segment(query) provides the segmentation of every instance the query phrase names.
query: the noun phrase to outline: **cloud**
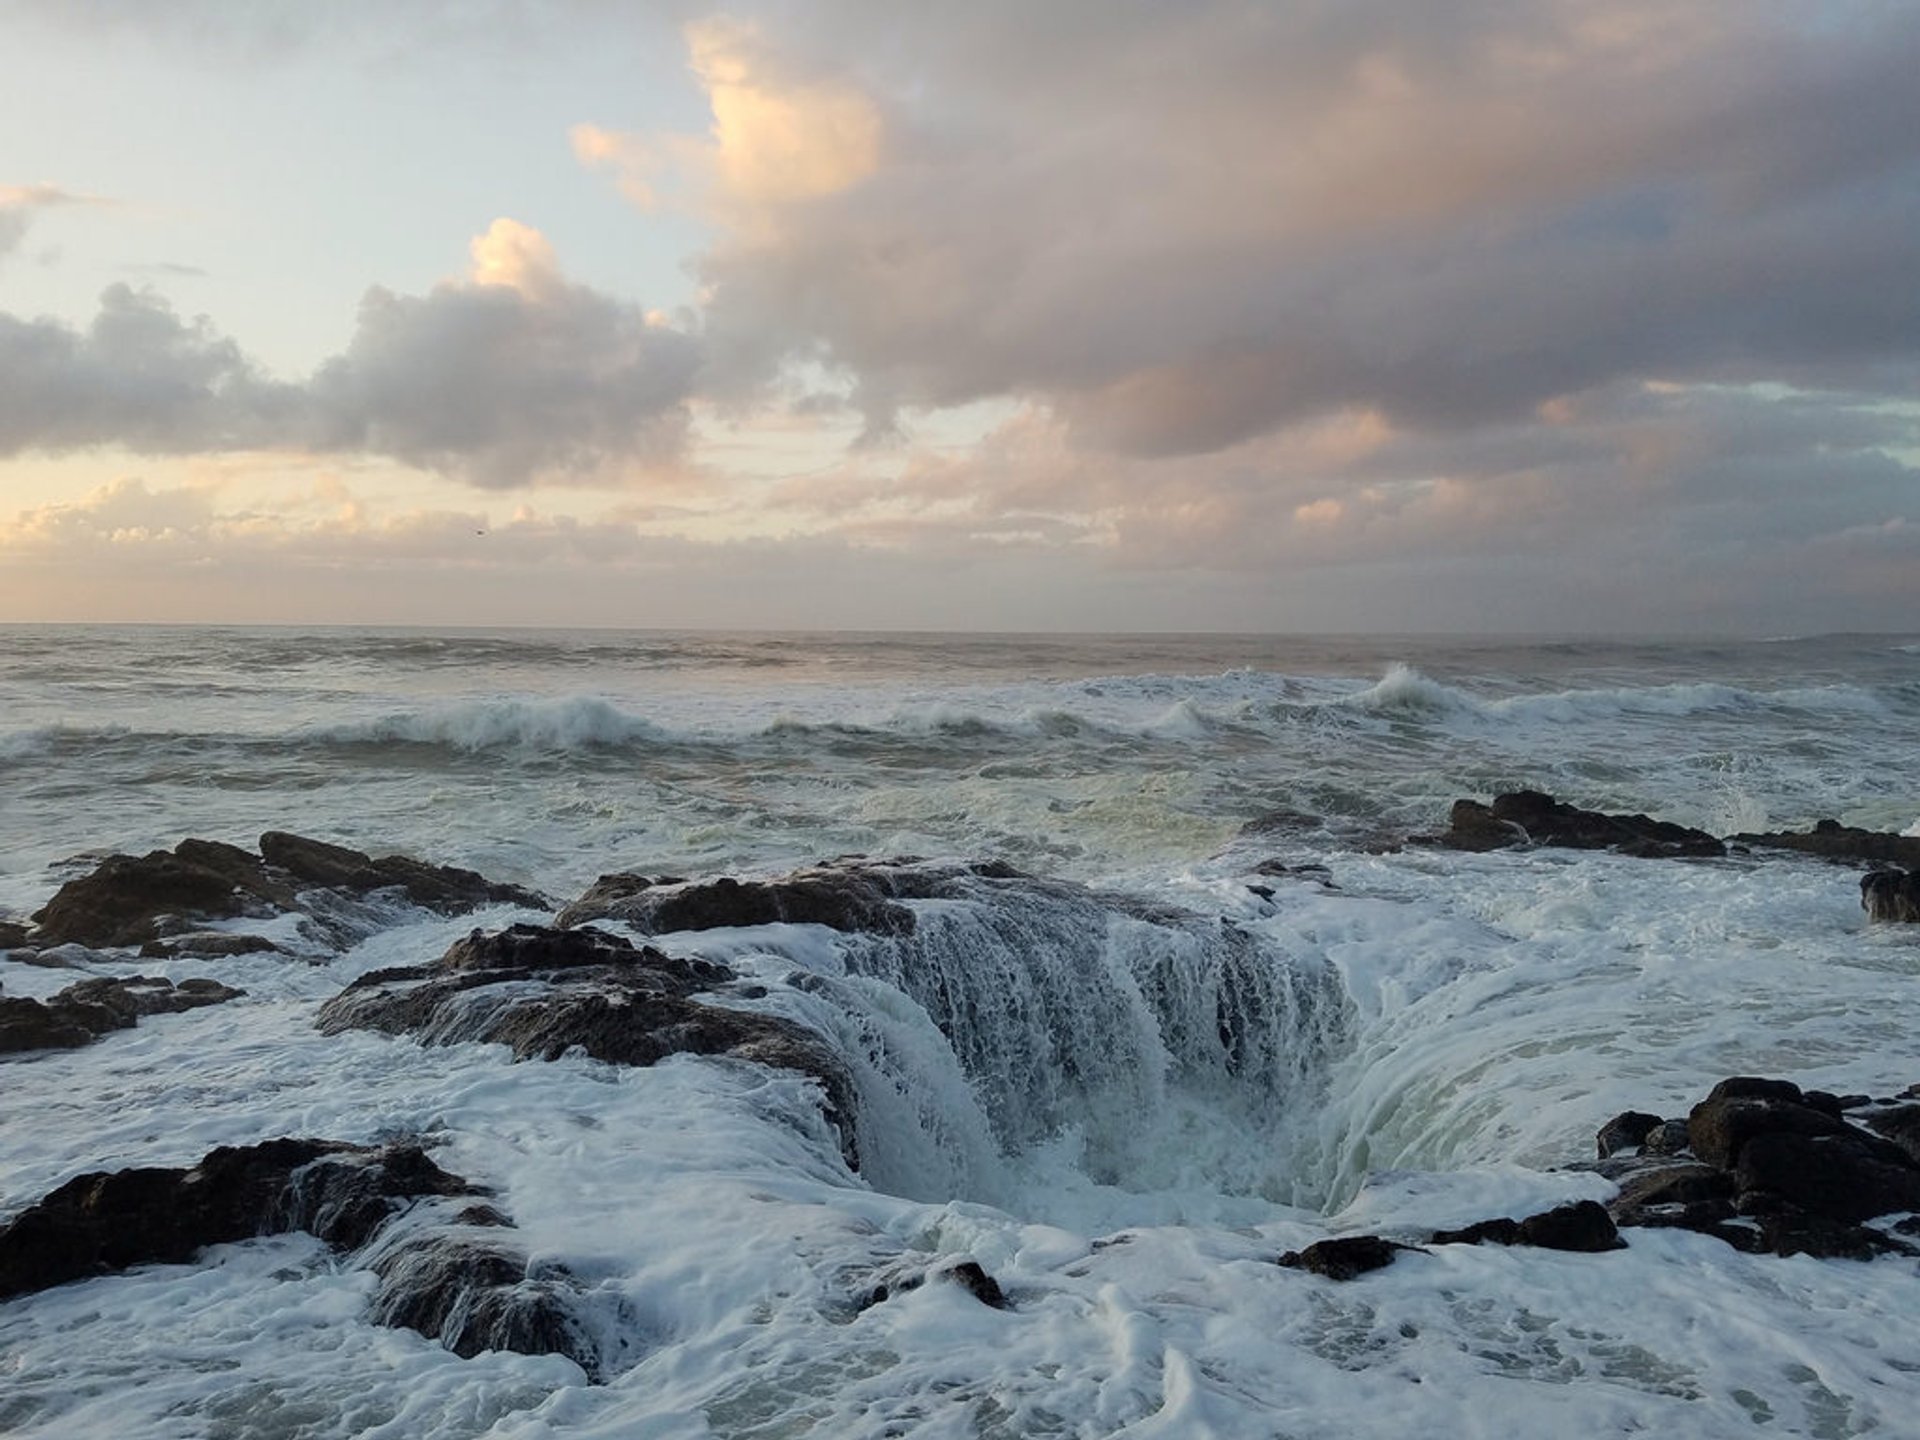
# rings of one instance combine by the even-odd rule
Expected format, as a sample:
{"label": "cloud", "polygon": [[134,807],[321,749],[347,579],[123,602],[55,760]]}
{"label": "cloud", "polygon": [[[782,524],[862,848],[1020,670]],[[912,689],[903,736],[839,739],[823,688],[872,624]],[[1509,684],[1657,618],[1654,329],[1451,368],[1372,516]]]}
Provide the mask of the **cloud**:
{"label": "cloud", "polygon": [[307,388],[321,424],[317,448],[375,453],[500,489],[542,477],[605,478],[630,466],[662,463],[677,455],[684,437],[686,406],[701,359],[699,341],[651,316],[640,307],[564,280],[539,232],[504,219],[473,244],[473,279],[440,284],[425,296],[400,296],[376,287],[363,299],[356,331],[344,353],[320,367]]}
{"label": "cloud", "polygon": [[111,444],[139,452],[166,454],[269,446],[296,433],[305,422],[306,402],[298,390],[266,379],[231,340],[218,334],[206,320],[183,321],[159,297],[117,283],[102,293],[96,318],[82,331],[50,319],[25,321],[0,313],[0,457],[33,450],[55,453]]}
{"label": "cloud", "polygon": [[[756,28],[692,32],[690,51],[715,113],[710,141],[693,156],[720,234],[700,258],[714,386],[756,384],[796,357],[848,371],[878,425],[897,407],[943,407],[994,396],[1036,399],[1067,419],[1079,445],[1136,455],[1205,453],[1324,414],[1365,408],[1428,430],[1504,423],[1555,397],[1638,377],[1848,388],[1865,379],[1911,393],[1920,361],[1920,169],[1920,11],[1852,2],[1819,14],[1729,0],[1505,3],[1250,6],[1227,0],[1168,7],[1067,3],[910,7],[846,0],[795,14],[770,8]],[[667,143],[595,132],[581,152],[645,186],[689,155]]]}
{"label": "cloud", "polygon": [[36,211],[67,206],[98,205],[108,203],[98,198],[74,193],[51,185],[0,185],[0,262],[19,248],[27,233]]}
{"label": "cloud", "polygon": [[377,288],[367,291],[348,347],[302,382],[269,378],[206,319],[184,320],[159,296],[122,285],[109,286],[89,327],[0,315],[0,455],[118,446],[142,454],[278,449],[385,456],[494,489],[562,478],[616,484],[639,468],[673,460],[683,443],[687,400],[702,357],[699,341],[631,303],[566,281],[544,236],[511,220],[500,220],[473,244],[473,274],[412,297]]}
{"label": "cloud", "polygon": [[1500,424],[1437,430],[1391,426],[1378,411],[1335,412],[1202,456],[1091,456],[1076,444],[1070,423],[1035,406],[1014,416],[977,447],[956,452],[923,447],[889,462],[854,456],[835,473],[783,482],[764,501],[803,527],[916,553],[991,543],[1026,545],[1038,565],[1077,556],[1103,567],[1183,576],[1220,602],[1237,587],[1295,594],[1310,613],[1392,628],[1722,629],[1901,626],[1920,605],[1920,564],[1900,572],[1920,532],[1920,406],[1889,406],[1873,395],[1623,382]]}
{"label": "cloud", "polygon": [[709,134],[649,136],[612,131],[590,124],[577,125],[569,135],[577,159],[587,166],[612,169],[624,194],[651,210],[672,197],[733,227],[753,229],[764,210],[815,201],[851,190],[880,167],[883,125],[876,103],[856,86],[836,77],[791,73],[757,27],[726,20],[704,20],[685,26],[690,68],[705,94],[713,119]]}

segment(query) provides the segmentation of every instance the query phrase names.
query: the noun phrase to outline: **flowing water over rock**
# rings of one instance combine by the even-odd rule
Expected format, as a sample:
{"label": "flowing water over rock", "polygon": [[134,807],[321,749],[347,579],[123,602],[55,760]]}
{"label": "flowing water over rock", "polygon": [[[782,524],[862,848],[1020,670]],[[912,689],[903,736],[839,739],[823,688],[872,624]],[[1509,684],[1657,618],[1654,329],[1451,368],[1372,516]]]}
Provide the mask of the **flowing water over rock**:
{"label": "flowing water over rock", "polygon": [[[1681,1120],[1725,1076],[1782,1076],[1806,1091],[1891,1100],[1920,1077],[1910,1019],[1920,928],[1862,912],[1866,851],[1829,855],[1830,837],[1916,829],[1920,645],[1876,636],[1710,645],[1214,638],[816,637],[13,629],[0,660],[0,976],[7,1001],[47,1003],[74,985],[226,996],[0,1059],[0,1225],[86,1172],[190,1167],[216,1149],[302,1135],[367,1148],[415,1144],[487,1197],[438,1197],[348,1255],[303,1231],[245,1240],[0,1302],[0,1427],[22,1435],[335,1436],[994,1437],[1903,1433],[1920,1373],[1916,1262],[1893,1247],[1872,1261],[1742,1254],[1711,1234],[1629,1226],[1624,1248],[1563,1251],[1434,1239],[1537,1237],[1615,1197],[1592,1136],[1623,1112]],[[28,918],[103,858],[292,831],[405,864],[208,910],[138,948],[36,942]],[[1727,854],[1653,830],[1663,859],[1527,842],[1474,854],[1405,843],[1443,830],[1455,800],[1521,792],[1737,840]],[[1372,1236],[1394,1263],[1343,1282],[1276,1262]],[[592,961],[484,939],[567,920]],[[451,876],[488,877],[440,914],[396,877]],[[1674,1159],[1758,1195],[1765,1153],[1730,1170]],[[365,1005],[371,1028],[315,1023]],[[596,897],[563,916],[542,896]]]}

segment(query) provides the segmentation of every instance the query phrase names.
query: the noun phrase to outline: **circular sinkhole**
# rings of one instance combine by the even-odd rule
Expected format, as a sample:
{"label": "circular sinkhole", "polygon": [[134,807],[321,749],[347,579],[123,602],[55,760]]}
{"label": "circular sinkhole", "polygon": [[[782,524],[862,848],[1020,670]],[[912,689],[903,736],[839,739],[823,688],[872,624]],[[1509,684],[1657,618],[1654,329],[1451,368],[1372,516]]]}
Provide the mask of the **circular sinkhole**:
{"label": "circular sinkhole", "polygon": [[1352,1008],[1339,974],[1322,959],[1300,959],[1260,933],[1221,919],[1030,877],[964,873],[943,883],[940,896],[911,901],[914,923],[906,933],[825,934],[815,926],[757,932],[750,954],[731,954],[779,984],[779,1003],[834,1043],[853,1074],[861,1174],[874,1188],[913,1199],[974,1201],[1085,1232],[1161,1223],[1252,1223],[1280,1205],[1318,1208],[1326,1192],[1319,1129],[1329,1065],[1350,1043]]}

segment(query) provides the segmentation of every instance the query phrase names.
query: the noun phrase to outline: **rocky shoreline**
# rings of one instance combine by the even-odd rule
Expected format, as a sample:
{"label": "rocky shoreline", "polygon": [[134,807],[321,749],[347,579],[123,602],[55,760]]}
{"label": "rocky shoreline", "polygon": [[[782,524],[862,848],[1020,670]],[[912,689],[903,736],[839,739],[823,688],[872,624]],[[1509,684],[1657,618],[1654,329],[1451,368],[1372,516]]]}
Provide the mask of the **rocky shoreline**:
{"label": "rocky shoreline", "polygon": [[[981,879],[1063,889],[1005,866],[843,859],[772,879],[607,874],[570,904],[466,871],[269,832],[254,851],[198,839],[142,856],[113,855],[63,886],[27,924],[0,921],[0,947],[21,963],[76,967],[92,958],[220,961],[241,954],[320,962],[413,910],[448,915],[510,905],[548,918],[470,933],[434,962],[363,974],[318,1008],[323,1034],[362,1029],[433,1045],[496,1042],[530,1063],[577,1051],[613,1065],[646,1066],[680,1053],[783,1068],[815,1081],[822,1120],[850,1171],[859,1167],[855,1086],[829,1038],[752,1005],[766,990],[727,965],[636,942],[594,924],[616,923],[641,936],[788,922],[877,937],[912,935],[919,902]],[[0,1299],[146,1263],[188,1261],[209,1245],[301,1229],[377,1277],[373,1318],[419,1331],[465,1356],[487,1347],[568,1355],[596,1380],[625,1364],[574,1278],[549,1265],[534,1273],[484,1191],[438,1168],[417,1142],[365,1147],[311,1137],[215,1150],[189,1169],[98,1172],[72,1178],[0,1227]],[[1920,1256],[1920,1088],[1889,1097],[1823,1095],[1774,1078],[1728,1077],[1681,1118],[1628,1111],[1601,1127],[1596,1159],[1567,1158],[1616,1186],[1612,1199],[1416,1234],[1339,1236],[1275,1258],[1276,1263],[1346,1280],[1428,1246],[1490,1243],[1598,1253],[1623,1246],[1622,1230],[1683,1227],[1750,1253],[1860,1259]],[[1566,846],[1669,861],[1796,853],[1863,867],[1861,901],[1873,921],[1920,921],[1920,837],[1883,835],[1824,822],[1805,832],[1719,837],[1639,816],[1582,810],[1533,791],[1455,803],[1446,830],[1406,841],[1479,853],[1520,846]],[[0,1052],[20,1057],[89,1043],[145,1020],[242,997],[220,981],[139,976],[84,978],[44,1001],[0,996]],[[971,1262],[870,1275],[849,1301],[855,1311],[933,1278],[953,1281],[988,1306],[1009,1304],[992,1277]],[[1248,874],[1329,883],[1325,870],[1270,861]]]}

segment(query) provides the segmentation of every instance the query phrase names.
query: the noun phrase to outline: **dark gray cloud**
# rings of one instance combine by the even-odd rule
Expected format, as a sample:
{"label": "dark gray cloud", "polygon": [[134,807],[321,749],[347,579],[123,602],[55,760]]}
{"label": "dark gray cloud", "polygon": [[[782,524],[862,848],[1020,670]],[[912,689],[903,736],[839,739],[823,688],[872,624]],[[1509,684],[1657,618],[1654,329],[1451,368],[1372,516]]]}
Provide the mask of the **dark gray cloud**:
{"label": "dark gray cloud", "polygon": [[203,320],[183,320],[160,298],[118,283],[102,293],[98,314],[84,331],[51,319],[23,320],[0,313],[0,456],[31,450],[58,452],[111,444],[150,454],[243,448],[280,442],[302,423],[305,408],[300,391],[265,378],[235,344]]}
{"label": "dark gray cloud", "polygon": [[118,283],[103,293],[98,314],[86,329],[0,314],[0,455],[117,446],[152,455],[278,447],[381,455],[497,489],[559,476],[617,482],[630,467],[671,459],[680,447],[687,395],[700,358],[695,339],[651,320],[639,307],[537,270],[515,284],[447,283],[420,297],[370,290],[348,347],[306,380],[292,384],[268,376],[205,319],[184,320],[159,296]]}
{"label": "dark gray cloud", "polygon": [[505,285],[444,285],[418,298],[373,289],[362,302],[357,328],[346,351],[319,369],[307,389],[321,427],[314,439],[318,448],[381,454],[498,489],[558,473],[589,478],[613,465],[666,461],[678,452],[686,425],[684,409],[701,356],[694,338],[648,319],[640,308],[589,289],[557,283],[531,294]]}
{"label": "dark gray cloud", "polygon": [[1199,0],[1195,4],[894,6],[861,3],[768,12],[751,58],[771,79],[832,74],[868,93],[886,124],[882,162],[859,183],[800,204],[761,206],[702,258],[715,354],[747,380],[791,354],[827,357],[853,373],[873,405],[942,405],[1006,393],[1041,397],[1071,419],[1083,443],[1139,454],[1197,454],[1342,406],[1371,406],[1419,427],[1476,426],[1522,414],[1544,399],[1633,376],[1851,386],[1868,375],[1910,396],[1920,360],[1920,9],[1848,0],[1816,10],[1731,0],[1411,4],[1381,0],[1260,6]]}

